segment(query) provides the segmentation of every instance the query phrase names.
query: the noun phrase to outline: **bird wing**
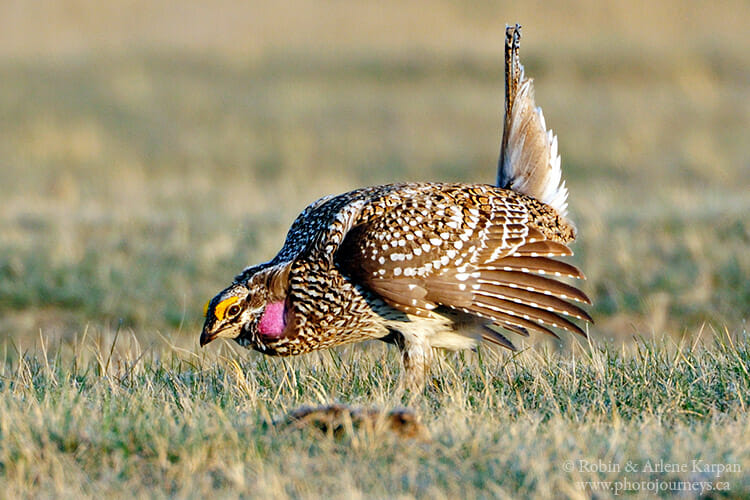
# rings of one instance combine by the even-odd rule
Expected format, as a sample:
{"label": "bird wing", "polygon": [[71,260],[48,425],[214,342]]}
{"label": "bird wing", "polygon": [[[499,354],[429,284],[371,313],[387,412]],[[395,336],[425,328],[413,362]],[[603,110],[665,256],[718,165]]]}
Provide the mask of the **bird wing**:
{"label": "bird wing", "polygon": [[549,327],[559,327],[585,336],[584,330],[565,317],[591,321],[590,315],[569,301],[591,303],[582,291],[557,279],[561,277],[584,278],[578,269],[555,258],[573,254],[566,245],[545,237],[531,222],[535,214],[528,208],[528,198],[513,192],[485,185],[418,185],[405,187],[370,203],[360,211],[359,220],[352,225],[336,252],[335,260],[344,273],[375,292],[393,307],[410,314],[426,316],[435,308],[442,306],[479,316],[517,332],[533,330],[555,335]]}

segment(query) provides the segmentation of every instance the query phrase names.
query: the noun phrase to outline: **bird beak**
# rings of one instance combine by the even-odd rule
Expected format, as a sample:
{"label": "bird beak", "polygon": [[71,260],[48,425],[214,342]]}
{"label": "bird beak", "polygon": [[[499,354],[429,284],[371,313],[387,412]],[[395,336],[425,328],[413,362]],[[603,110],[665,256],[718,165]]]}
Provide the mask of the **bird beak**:
{"label": "bird beak", "polygon": [[201,334],[199,342],[201,347],[202,347],[214,340],[216,337],[216,335],[211,333],[204,327]]}

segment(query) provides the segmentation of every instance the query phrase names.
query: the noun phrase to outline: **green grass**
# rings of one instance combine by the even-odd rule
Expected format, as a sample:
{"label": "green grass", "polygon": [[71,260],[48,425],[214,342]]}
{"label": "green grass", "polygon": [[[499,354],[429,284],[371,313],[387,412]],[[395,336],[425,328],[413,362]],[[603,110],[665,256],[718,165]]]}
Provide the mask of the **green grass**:
{"label": "green grass", "polygon": [[[477,355],[448,356],[435,371],[434,385],[411,403],[433,435],[429,442],[400,441],[386,431],[358,432],[336,439],[313,430],[276,429],[269,422],[300,405],[346,402],[356,406],[391,408],[402,403],[397,390],[398,360],[395,350],[375,345],[368,349],[352,348],[287,360],[258,357],[238,362],[236,354],[222,347],[222,354],[195,354],[161,342],[158,349],[143,348],[131,335],[111,333],[57,348],[51,358],[49,344],[37,356],[8,350],[2,376],[0,469],[5,493],[11,497],[32,496],[170,496],[197,498],[207,495],[270,497],[379,497],[584,496],[593,493],[581,481],[643,482],[703,481],[727,490],[721,495],[736,498],[750,494],[750,445],[743,437],[750,429],[747,409],[750,404],[750,354],[747,336],[715,335],[704,344],[677,343],[668,339],[637,340],[631,349],[583,345],[564,352],[532,348],[512,357],[484,349]],[[686,472],[624,471],[627,461],[637,464],[655,463],[688,464]],[[693,470],[692,460],[734,467],[721,474]],[[622,468],[614,471],[591,471],[588,462]]]}
{"label": "green grass", "polygon": [[[750,183],[747,138],[750,122],[750,5],[732,0],[707,5],[581,2],[495,4],[338,2],[334,6],[300,0],[263,6],[225,0],[218,5],[188,0],[178,8],[165,1],[59,3],[40,9],[12,0],[0,4],[0,328],[0,497],[206,497],[479,497],[605,498],[613,495],[580,488],[578,480],[710,480],[706,473],[596,473],[564,469],[567,460],[621,464],[651,461],[740,464],[743,473],[725,473],[730,491],[706,496],[749,497],[748,348],[747,323],[750,312]],[[198,349],[202,306],[244,266],[273,257],[297,212],[320,196],[377,183],[420,180],[492,182],[501,122],[503,24],[517,20],[524,25],[523,59],[550,127],[558,134],[573,219],[580,230],[572,261],[587,273],[583,288],[593,299],[592,347],[541,340],[516,357],[484,348],[478,354],[446,355],[434,372],[437,381],[420,400],[401,399],[397,355],[383,345],[355,346],[289,360],[269,359],[222,342]],[[431,443],[415,443],[362,431],[335,441],[310,431],[280,432],[267,423],[301,405],[335,402],[366,407],[413,406],[433,435]]]}

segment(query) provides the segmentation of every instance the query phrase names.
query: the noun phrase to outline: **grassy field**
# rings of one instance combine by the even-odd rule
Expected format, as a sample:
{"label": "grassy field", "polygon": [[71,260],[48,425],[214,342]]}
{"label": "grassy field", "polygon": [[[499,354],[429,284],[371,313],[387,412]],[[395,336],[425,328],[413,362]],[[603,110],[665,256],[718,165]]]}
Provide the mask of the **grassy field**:
{"label": "grassy field", "polygon": [[[356,406],[390,408],[402,404],[397,392],[398,360],[383,347],[343,350],[284,361],[242,357],[228,349],[219,355],[143,347],[133,336],[125,335],[111,355],[112,338],[97,338],[66,345],[51,357],[52,344],[38,354],[19,356],[4,367],[0,461],[4,494],[8,497],[162,497],[201,498],[207,495],[261,497],[347,498],[372,497],[476,498],[481,497],[608,497],[618,493],[741,498],[750,494],[747,468],[750,458],[748,406],[750,402],[750,354],[745,337],[741,346],[719,336],[705,346],[661,340],[639,341],[631,353],[608,346],[580,346],[561,354],[537,347],[512,358],[485,350],[480,355],[450,356],[443,360],[433,387],[411,404],[431,433],[430,441],[399,440],[385,430],[354,432],[336,440],[315,430],[278,430],[268,422],[301,405],[344,401]],[[658,463],[677,464],[678,470],[658,470]]]}
{"label": "grassy field", "polygon": [[[280,2],[274,7],[235,2],[184,2],[179,10],[168,2],[27,2],[12,0],[0,4],[0,343],[0,497],[132,495],[198,497],[217,489],[221,496],[447,497],[470,496],[610,497],[578,481],[727,481],[726,497],[750,496],[750,447],[740,438],[750,430],[747,320],[750,315],[750,99],[750,5],[730,1],[687,9],[679,2],[498,4],[483,1],[470,8],[455,2]],[[435,370],[436,382],[422,400],[408,401],[397,390],[397,353],[378,344],[351,347],[289,360],[263,358],[225,343],[198,349],[202,305],[244,266],[274,256],[294,215],[315,198],[369,184],[413,180],[492,182],[501,126],[503,26],[515,20],[525,25],[522,55],[549,124],[558,134],[572,213],[580,232],[572,260],[589,278],[582,286],[594,301],[590,345],[541,341],[514,357],[486,348],[476,354],[446,356]],[[300,405],[335,401],[366,407],[412,405],[432,434],[431,442],[415,443],[363,431],[337,440],[306,432],[280,432],[267,423]],[[686,463],[687,472],[625,472],[625,463]],[[742,472],[694,472],[692,461],[738,465]],[[591,472],[584,462],[622,465],[620,472]]]}

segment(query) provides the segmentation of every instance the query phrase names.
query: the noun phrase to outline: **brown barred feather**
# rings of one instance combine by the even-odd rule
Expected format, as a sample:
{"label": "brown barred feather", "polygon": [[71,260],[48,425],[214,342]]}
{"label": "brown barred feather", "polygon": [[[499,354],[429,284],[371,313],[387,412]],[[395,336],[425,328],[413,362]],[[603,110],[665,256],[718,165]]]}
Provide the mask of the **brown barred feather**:
{"label": "brown barred feather", "polygon": [[528,330],[522,327],[517,326],[508,324],[503,324],[502,327],[521,336],[527,337],[531,336]]}
{"label": "brown barred feather", "polygon": [[492,309],[480,304],[475,304],[466,310],[486,318],[490,319],[495,323],[503,327],[509,326],[540,332],[551,336],[559,340],[559,336],[554,331],[544,326],[533,321],[504,312]]}
{"label": "brown barred feather", "polygon": [[553,279],[519,271],[510,271],[482,270],[476,280],[476,282],[482,284],[491,284],[504,285],[525,290],[554,296],[565,300],[569,299],[582,303],[591,304],[591,302],[584,292],[572,286]]}
{"label": "brown barred feather", "polygon": [[530,226],[525,240],[525,244],[521,242],[521,245],[526,245],[546,240],[544,235],[542,231],[533,226]]}
{"label": "brown barred feather", "polygon": [[543,240],[525,244],[516,249],[512,255],[514,257],[547,257],[568,256],[573,255],[573,252],[564,244],[552,241],[544,240]]}
{"label": "brown barred feather", "polygon": [[503,335],[486,325],[482,325],[482,339],[489,342],[506,348],[512,351],[517,351],[517,349],[512,342]]}
{"label": "brown barred feather", "polygon": [[569,264],[545,257],[507,257],[488,265],[483,265],[481,269],[493,270],[516,271],[528,272],[542,274],[550,274],[556,276],[562,276],[579,279],[585,279],[585,277],[579,269]]}
{"label": "brown barred feather", "polygon": [[577,319],[592,322],[594,321],[589,314],[581,308],[554,296],[501,285],[485,284],[475,294],[483,294],[516,302],[530,306],[542,308],[556,313],[571,316]]}
{"label": "brown barred feather", "polygon": [[565,329],[571,332],[586,336],[585,332],[579,327],[570,321],[555,313],[542,309],[486,295],[477,294],[475,299],[473,305],[496,311],[505,313],[553,327]]}
{"label": "brown barred feather", "polygon": [[372,280],[377,283],[377,288],[380,295],[391,300],[408,305],[418,305],[415,303],[410,302],[415,300],[421,303],[426,303],[425,298],[427,295],[427,291],[420,282],[422,280],[383,278]]}

